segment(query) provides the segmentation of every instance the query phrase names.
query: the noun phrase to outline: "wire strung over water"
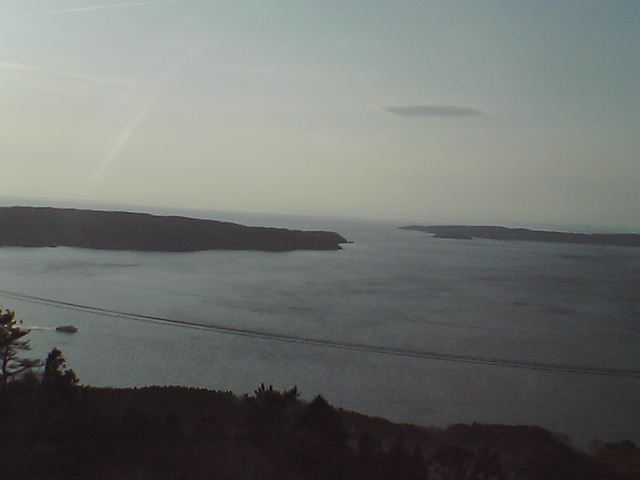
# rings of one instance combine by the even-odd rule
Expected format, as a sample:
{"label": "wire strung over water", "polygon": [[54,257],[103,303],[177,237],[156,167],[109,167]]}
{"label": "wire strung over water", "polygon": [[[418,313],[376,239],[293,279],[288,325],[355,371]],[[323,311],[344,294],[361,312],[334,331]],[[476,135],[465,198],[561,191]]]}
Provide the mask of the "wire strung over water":
{"label": "wire strung over water", "polygon": [[0,290],[0,296],[27,302],[98,315],[171,326],[209,331],[223,334],[274,341],[380,354],[436,360],[534,370],[550,371],[582,374],[640,378],[640,370],[597,367],[539,362],[535,362],[439,352],[385,346],[354,342],[349,342],[285,334],[252,329],[237,328],[221,325],[181,320],[108,309],[13,292]]}

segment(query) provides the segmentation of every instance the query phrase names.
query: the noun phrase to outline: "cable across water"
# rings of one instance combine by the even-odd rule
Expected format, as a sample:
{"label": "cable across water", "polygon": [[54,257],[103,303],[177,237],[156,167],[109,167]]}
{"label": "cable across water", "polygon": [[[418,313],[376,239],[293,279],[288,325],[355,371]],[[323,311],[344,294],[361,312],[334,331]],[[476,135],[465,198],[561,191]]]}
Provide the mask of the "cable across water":
{"label": "cable across water", "polygon": [[611,376],[640,378],[640,370],[597,367],[541,362],[536,362],[429,351],[354,342],[346,342],[334,340],[293,335],[254,329],[237,328],[222,325],[181,320],[108,309],[13,292],[0,290],[0,296],[37,304],[83,312],[87,313],[136,321],[168,325],[185,328],[197,329],[230,335],[290,343],[389,355],[455,362],[524,369]]}

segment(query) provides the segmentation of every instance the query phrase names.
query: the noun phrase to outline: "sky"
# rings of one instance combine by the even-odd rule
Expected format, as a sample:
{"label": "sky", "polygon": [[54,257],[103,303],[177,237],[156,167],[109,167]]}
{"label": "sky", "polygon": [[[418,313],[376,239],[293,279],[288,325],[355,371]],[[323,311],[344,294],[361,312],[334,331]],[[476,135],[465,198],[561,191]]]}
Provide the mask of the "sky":
{"label": "sky", "polygon": [[438,0],[323,0],[215,0],[7,0],[0,3],[0,202],[39,205],[114,203],[133,206],[286,213],[423,221],[508,222],[519,225],[550,224],[608,226],[640,232],[640,2],[633,0]]}

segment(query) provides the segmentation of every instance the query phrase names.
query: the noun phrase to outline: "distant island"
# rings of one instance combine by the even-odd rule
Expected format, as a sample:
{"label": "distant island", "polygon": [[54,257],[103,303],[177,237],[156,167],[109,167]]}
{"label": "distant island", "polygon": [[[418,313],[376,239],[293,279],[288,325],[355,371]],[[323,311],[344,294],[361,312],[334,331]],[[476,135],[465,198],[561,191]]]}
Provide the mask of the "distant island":
{"label": "distant island", "polygon": [[281,228],[251,227],[233,223],[176,216],[161,216],[139,213],[34,207],[0,207],[0,246],[41,247],[52,247],[63,246],[94,249],[167,252],[188,252],[218,249],[270,251],[319,250],[338,250],[348,241],[335,232],[290,230]]}
{"label": "distant island", "polygon": [[415,225],[401,227],[401,229],[418,231],[432,234],[437,238],[470,240],[474,238],[479,238],[495,240],[566,243],[577,244],[634,247],[640,247],[640,235],[627,233],[599,234],[592,234],[565,232],[533,230],[522,228],[509,228],[498,226],[424,226]]}

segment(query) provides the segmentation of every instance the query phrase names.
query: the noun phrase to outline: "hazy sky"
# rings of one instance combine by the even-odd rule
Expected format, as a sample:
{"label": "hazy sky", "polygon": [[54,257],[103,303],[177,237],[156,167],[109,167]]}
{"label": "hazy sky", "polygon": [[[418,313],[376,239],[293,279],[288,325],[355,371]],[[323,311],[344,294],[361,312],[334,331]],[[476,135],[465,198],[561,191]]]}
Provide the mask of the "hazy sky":
{"label": "hazy sky", "polygon": [[207,209],[303,213],[426,220],[439,217],[531,223],[560,223],[621,226],[633,231],[640,228],[640,1],[538,0],[411,0],[273,0],[247,1],[5,0],[0,3],[0,151],[3,198],[23,198],[22,203],[98,202]]}

